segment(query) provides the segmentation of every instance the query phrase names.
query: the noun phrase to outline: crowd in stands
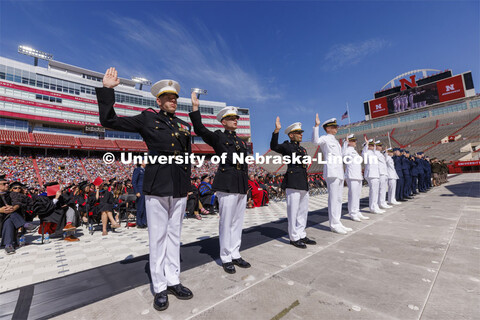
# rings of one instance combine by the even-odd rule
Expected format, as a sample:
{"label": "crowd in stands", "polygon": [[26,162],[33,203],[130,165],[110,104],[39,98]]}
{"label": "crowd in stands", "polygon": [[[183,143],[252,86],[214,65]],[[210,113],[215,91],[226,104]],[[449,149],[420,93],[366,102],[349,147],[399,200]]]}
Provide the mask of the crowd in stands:
{"label": "crowd in stands", "polygon": [[74,157],[66,156],[36,156],[36,160],[39,171],[42,181],[57,181],[63,184],[69,184],[87,179],[87,177],[79,159]]}
{"label": "crowd in stands", "polygon": [[8,154],[6,155],[0,155],[0,167],[3,173],[8,177],[9,181],[18,181],[29,186],[34,187],[39,187],[39,183],[37,175],[33,165],[32,156],[21,156]]}

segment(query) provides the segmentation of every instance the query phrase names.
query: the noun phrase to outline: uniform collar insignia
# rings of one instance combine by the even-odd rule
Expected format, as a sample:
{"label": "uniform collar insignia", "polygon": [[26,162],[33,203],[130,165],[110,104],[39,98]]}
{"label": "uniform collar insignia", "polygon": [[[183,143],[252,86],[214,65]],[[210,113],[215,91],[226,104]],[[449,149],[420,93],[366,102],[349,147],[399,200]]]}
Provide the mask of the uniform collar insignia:
{"label": "uniform collar insignia", "polygon": [[167,117],[173,117],[171,118],[175,117],[175,114],[174,113],[170,113],[166,111],[163,111],[163,110],[159,113]]}
{"label": "uniform collar insignia", "polygon": [[230,130],[225,130],[225,134],[226,133],[230,135],[234,135],[235,137],[236,133],[237,132]]}

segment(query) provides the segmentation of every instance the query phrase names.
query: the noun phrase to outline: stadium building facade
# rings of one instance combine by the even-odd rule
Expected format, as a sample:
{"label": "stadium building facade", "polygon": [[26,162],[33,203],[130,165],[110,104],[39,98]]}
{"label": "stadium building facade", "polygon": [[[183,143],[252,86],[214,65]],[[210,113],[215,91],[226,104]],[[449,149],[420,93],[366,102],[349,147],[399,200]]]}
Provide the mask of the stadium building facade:
{"label": "stadium building facade", "polygon": [[[103,128],[99,122],[98,107],[94,88],[102,86],[102,73],[52,60],[48,62],[47,68],[24,63],[0,56],[0,145],[19,146],[52,149],[50,148],[89,150],[147,151],[147,147],[139,134],[115,131]],[[148,108],[157,108],[156,99],[147,91],[143,91],[136,88],[137,83],[132,80],[120,78],[120,84],[115,90],[116,105],[115,110],[119,116],[134,116]],[[225,102],[201,100],[202,121],[211,131],[224,128],[216,119],[217,112],[226,106]],[[237,134],[251,147],[250,111],[246,108],[239,108],[240,118],[238,124]],[[192,110],[190,98],[179,97],[176,116],[190,123],[188,113]],[[192,150],[197,153],[213,153],[213,149],[204,143],[201,138],[192,133]]]}

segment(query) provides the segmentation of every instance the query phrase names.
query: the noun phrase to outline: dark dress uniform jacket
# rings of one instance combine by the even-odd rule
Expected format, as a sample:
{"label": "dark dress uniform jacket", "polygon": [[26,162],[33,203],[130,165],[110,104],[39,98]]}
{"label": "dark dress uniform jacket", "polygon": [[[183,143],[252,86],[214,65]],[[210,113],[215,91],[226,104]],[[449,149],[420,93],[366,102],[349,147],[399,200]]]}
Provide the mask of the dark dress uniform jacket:
{"label": "dark dress uniform jacket", "polygon": [[132,185],[134,189],[135,193],[142,193],[142,189],[144,177],[145,170],[141,167],[138,167],[134,169],[132,177]]}
{"label": "dark dress uniform jacket", "polygon": [[[149,155],[178,155],[185,156],[191,153],[191,126],[186,122],[178,118],[173,114],[168,113],[164,111],[157,112],[151,108],[143,111],[141,114],[131,117],[118,117],[113,108],[115,101],[114,90],[110,88],[96,88],[97,97],[99,106],[100,121],[102,126],[113,129],[131,132],[138,132],[143,138],[149,150]],[[190,182],[191,168],[190,164],[175,164],[175,160],[172,164],[160,164],[157,162],[146,165],[143,184],[143,190],[146,195],[165,196],[172,196],[175,198],[186,197],[190,186]]]}
{"label": "dark dress uniform jacket", "polygon": [[[308,190],[307,165],[301,164],[288,164],[287,170],[285,174],[284,179],[282,183],[282,189],[290,188],[300,190]],[[270,144],[270,149],[283,155],[292,156],[294,152],[297,155],[303,156],[307,155],[306,149],[301,146],[298,142],[285,141],[285,142],[279,145],[278,142],[279,133],[273,133]]]}
{"label": "dark dress uniform jacket", "polygon": [[191,120],[196,134],[202,138],[206,143],[212,147],[217,155],[227,154],[225,164],[220,164],[216,173],[213,185],[213,190],[229,193],[233,193],[246,194],[248,189],[248,166],[246,163],[242,164],[233,164],[233,154],[236,153],[240,155],[243,154],[244,159],[248,153],[247,146],[244,141],[237,137],[234,131],[225,130],[225,133],[218,129],[214,132],[207,129],[201,122],[201,115],[198,110],[189,114]]}
{"label": "dark dress uniform jacket", "polygon": [[411,176],[411,173],[410,168],[411,170],[409,159],[402,155],[402,165],[403,175],[406,176]]}
{"label": "dark dress uniform jacket", "polygon": [[399,177],[399,178],[403,178],[402,161],[401,156],[396,156],[395,154],[392,158],[394,162],[395,171]]}

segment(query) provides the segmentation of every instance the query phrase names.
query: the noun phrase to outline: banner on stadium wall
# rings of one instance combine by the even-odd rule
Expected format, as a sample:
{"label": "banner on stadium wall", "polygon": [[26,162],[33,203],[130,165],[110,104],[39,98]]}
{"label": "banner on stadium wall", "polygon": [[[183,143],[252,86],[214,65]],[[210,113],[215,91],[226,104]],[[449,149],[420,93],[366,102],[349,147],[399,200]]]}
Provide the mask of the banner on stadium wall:
{"label": "banner on stadium wall", "polygon": [[449,101],[465,97],[464,83],[462,75],[455,76],[432,83],[407,89],[400,92],[376,99],[368,101],[370,115],[372,119],[387,115],[406,111],[419,109],[436,103]]}
{"label": "banner on stadium wall", "polygon": [[453,164],[458,167],[467,166],[480,166],[480,160],[475,160],[471,161],[457,161]]}

